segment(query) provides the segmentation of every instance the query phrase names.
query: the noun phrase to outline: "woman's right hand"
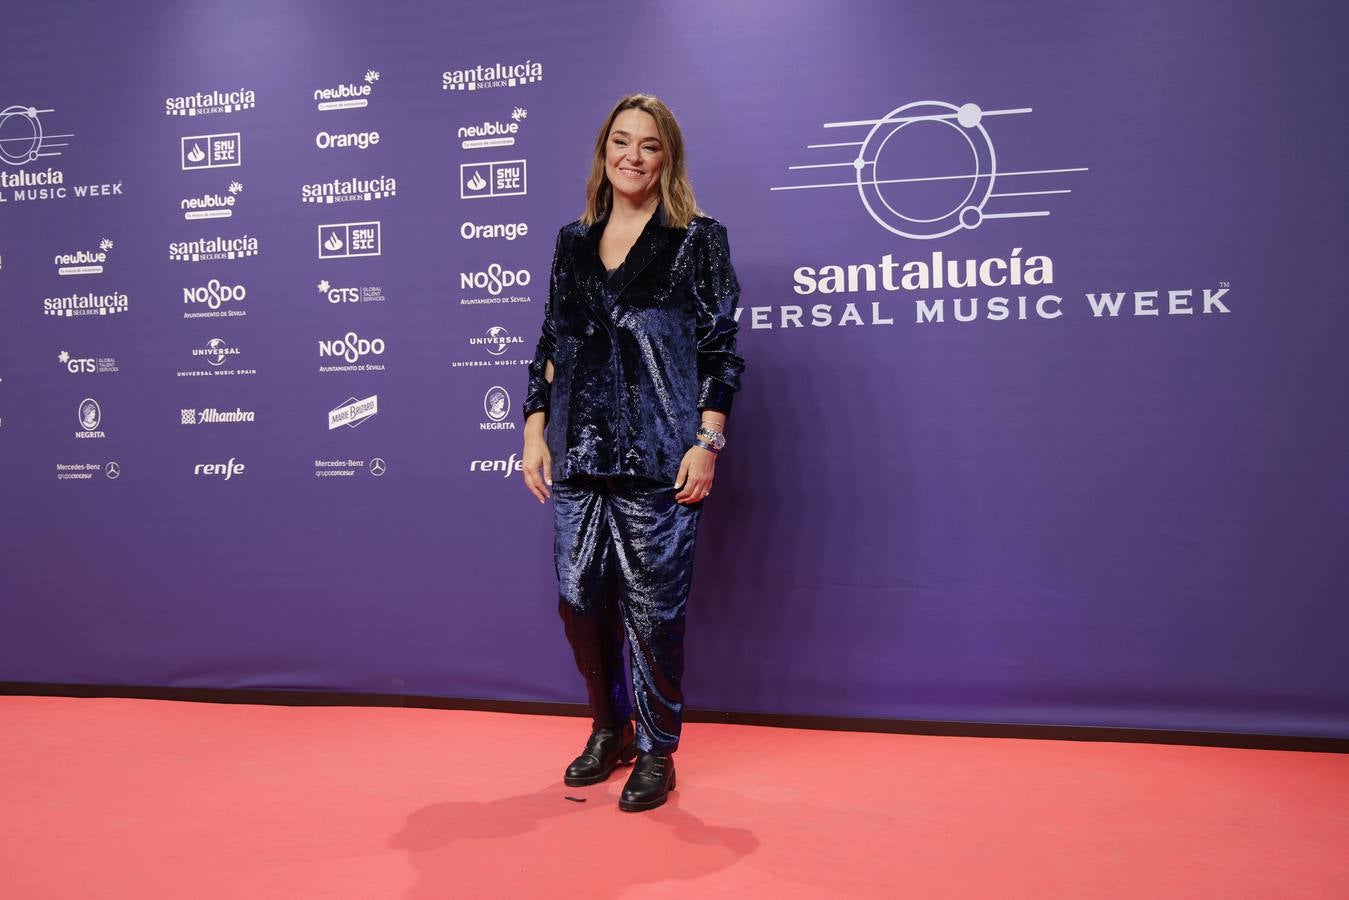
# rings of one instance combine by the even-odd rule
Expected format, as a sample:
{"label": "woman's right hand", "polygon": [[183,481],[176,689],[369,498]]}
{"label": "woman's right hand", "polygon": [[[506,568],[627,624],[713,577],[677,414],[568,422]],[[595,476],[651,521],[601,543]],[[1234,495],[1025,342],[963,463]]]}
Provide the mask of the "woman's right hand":
{"label": "woman's right hand", "polygon": [[[523,452],[523,474],[526,485],[542,504],[551,496],[552,475],[551,456],[541,427],[531,427],[532,421],[526,422]],[[530,419],[539,418],[538,425],[542,425],[543,414],[541,410],[532,415]]]}

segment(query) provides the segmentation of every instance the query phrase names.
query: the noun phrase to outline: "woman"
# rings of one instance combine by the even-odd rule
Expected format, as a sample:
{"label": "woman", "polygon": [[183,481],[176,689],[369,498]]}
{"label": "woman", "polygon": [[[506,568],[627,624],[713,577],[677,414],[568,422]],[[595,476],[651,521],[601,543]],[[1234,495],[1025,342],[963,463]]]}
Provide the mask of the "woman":
{"label": "woman", "polygon": [[[637,759],[618,804],[626,812],[656,808],[676,784],[673,760],[681,729],[684,618],[702,501],[710,494],[728,413],[745,364],[735,351],[737,285],[723,225],[699,213],[687,174],[681,130],[666,105],[651,95],[631,94],[617,102],[597,136],[584,216],[559,230],[542,333],[529,369],[523,451],[524,481],[541,503],[553,497],[560,615],[589,695],[593,730],[583,752],[566,770],[564,783],[574,786],[604,782],[618,763]],[[638,726],[629,722],[633,706],[622,654],[625,634],[630,647]]]}

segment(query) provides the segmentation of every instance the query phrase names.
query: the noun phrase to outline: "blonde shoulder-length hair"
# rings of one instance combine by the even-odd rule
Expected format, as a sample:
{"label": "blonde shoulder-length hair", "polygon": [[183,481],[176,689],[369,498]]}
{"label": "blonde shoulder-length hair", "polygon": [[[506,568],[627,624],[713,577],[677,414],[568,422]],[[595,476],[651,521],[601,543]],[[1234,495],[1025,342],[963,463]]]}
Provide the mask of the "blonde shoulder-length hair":
{"label": "blonde shoulder-length hair", "polygon": [[606,147],[609,134],[618,115],[627,109],[636,109],[651,114],[666,157],[659,178],[659,192],[665,210],[667,227],[687,228],[694,217],[702,214],[696,203],[692,186],[687,173],[682,133],[672,111],[658,98],[650,94],[634,93],[622,97],[607,116],[597,136],[586,192],[586,205],[579,222],[588,226],[606,217],[612,207],[613,191],[606,174]]}

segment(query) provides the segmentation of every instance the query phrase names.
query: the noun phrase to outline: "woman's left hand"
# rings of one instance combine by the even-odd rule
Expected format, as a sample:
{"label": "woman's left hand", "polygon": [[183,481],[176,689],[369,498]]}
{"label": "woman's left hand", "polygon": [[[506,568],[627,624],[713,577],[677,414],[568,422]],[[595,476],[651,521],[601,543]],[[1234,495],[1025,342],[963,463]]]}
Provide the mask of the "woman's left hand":
{"label": "woman's left hand", "polygon": [[676,503],[694,503],[702,501],[710,492],[715,475],[716,453],[695,445],[687,451],[682,459],[675,485],[677,489],[682,487],[675,496]]}

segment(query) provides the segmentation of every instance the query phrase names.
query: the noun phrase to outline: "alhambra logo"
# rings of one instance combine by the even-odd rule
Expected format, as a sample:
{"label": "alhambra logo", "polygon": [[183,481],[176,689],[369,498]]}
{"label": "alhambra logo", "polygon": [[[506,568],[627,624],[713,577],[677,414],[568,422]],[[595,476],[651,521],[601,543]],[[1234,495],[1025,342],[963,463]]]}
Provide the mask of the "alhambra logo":
{"label": "alhambra logo", "polygon": [[1064,177],[1088,171],[1086,167],[999,167],[988,120],[1029,115],[1031,107],[984,110],[973,102],[960,105],[931,100],[911,102],[895,108],[881,118],[826,122],[822,126],[862,140],[810,144],[807,148],[849,158],[791,165],[789,169],[818,179],[811,183],[776,186],[773,191],[827,190],[858,194],[871,219],[889,232],[909,239],[928,240],[978,228],[989,221],[1050,216],[1052,205],[1070,193]]}
{"label": "alhambra logo", "polygon": [[345,83],[332,87],[317,89],[313,92],[313,98],[319,111],[332,111],[367,107],[375,84],[380,80],[380,72],[373,70],[366,70],[362,83]]}
{"label": "alhambra logo", "polygon": [[227,114],[254,108],[256,104],[256,94],[251,88],[227,91],[215,90],[169,98],[165,99],[165,115],[192,117],[219,114]]}
{"label": "alhambra logo", "polygon": [[528,60],[516,63],[495,63],[485,66],[480,65],[472,68],[445,71],[442,76],[442,90],[451,91],[467,91],[471,92],[504,87],[516,87],[538,82],[543,79],[543,64]]}

